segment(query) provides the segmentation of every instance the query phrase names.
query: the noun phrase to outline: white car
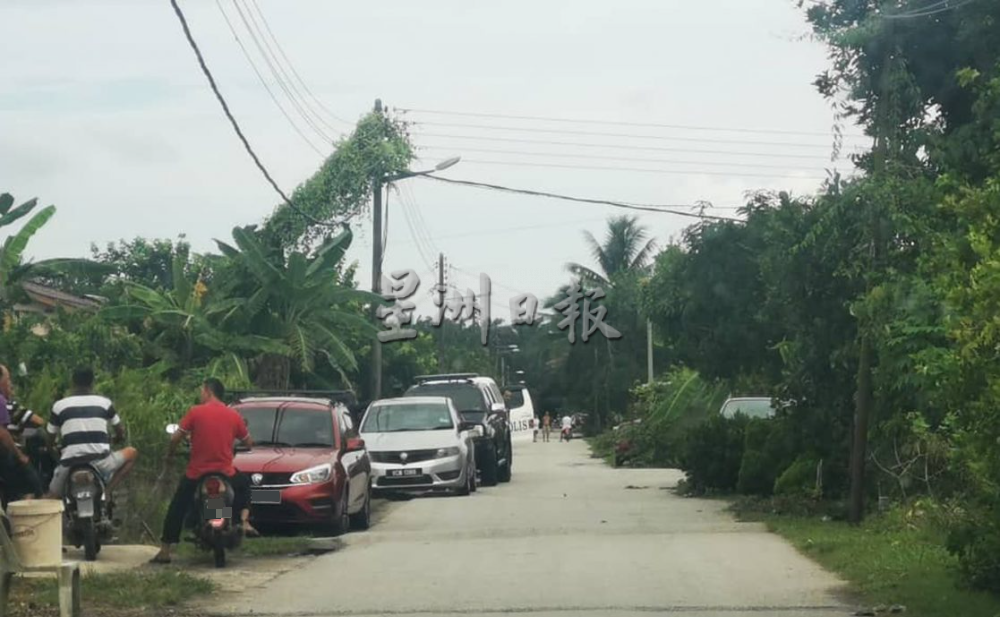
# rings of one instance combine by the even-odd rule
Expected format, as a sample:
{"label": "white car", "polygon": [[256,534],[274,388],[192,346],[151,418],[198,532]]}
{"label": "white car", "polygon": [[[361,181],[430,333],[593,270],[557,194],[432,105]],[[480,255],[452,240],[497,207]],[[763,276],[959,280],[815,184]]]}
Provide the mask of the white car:
{"label": "white car", "polygon": [[765,419],[774,417],[775,413],[775,408],[774,401],[768,397],[732,397],[727,399],[720,410],[720,414],[725,418],[730,419],[734,417],[738,414],[742,414],[750,418],[760,418]]}
{"label": "white car", "polygon": [[378,400],[370,405],[361,423],[360,434],[366,445],[371,461],[373,490],[377,492],[393,491],[452,491],[464,496],[475,491],[477,486],[473,439],[476,435],[476,425],[463,421],[448,397],[410,397]]}
{"label": "white car", "polygon": [[520,385],[510,385],[503,388],[505,398],[509,411],[509,423],[512,440],[526,439],[531,438],[535,429],[540,424],[540,420],[536,416],[532,398],[526,386]]}

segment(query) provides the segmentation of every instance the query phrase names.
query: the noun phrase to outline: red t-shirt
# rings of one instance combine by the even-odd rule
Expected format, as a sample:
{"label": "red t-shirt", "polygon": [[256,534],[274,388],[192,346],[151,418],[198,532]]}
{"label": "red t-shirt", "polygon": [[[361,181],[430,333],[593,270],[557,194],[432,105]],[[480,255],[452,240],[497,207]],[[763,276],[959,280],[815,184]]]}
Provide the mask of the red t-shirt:
{"label": "red t-shirt", "polygon": [[180,428],[190,434],[191,448],[186,474],[189,479],[197,479],[208,473],[222,473],[231,477],[236,473],[233,463],[234,454],[233,449],[235,439],[245,439],[249,434],[244,420],[238,412],[218,401],[213,401],[208,403],[192,407],[179,423]]}

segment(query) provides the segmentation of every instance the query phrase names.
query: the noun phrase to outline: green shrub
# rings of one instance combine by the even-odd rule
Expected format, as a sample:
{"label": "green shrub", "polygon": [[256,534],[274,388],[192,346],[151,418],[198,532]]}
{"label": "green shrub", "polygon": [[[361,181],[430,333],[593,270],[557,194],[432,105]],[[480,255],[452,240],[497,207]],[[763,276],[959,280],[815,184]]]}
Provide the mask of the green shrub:
{"label": "green shrub", "polygon": [[973,511],[966,513],[955,522],[947,537],[947,549],[958,558],[960,572],[964,581],[973,588],[990,591],[995,593],[1000,592],[1000,523],[996,519],[994,508],[977,505]]}
{"label": "green shrub", "polygon": [[818,497],[816,482],[816,474],[819,461],[814,457],[807,455],[800,455],[795,461],[784,470],[774,483],[773,490],[776,495],[807,497]]}
{"label": "green shrub", "polygon": [[774,485],[774,481],[779,471],[780,462],[774,448],[770,446],[775,425],[772,420],[758,418],[749,420],[745,429],[744,449],[739,472],[737,487],[738,492],[742,494],[766,496],[770,494]]}
{"label": "green shrub", "polygon": [[687,489],[694,494],[701,494],[707,491],[732,491],[737,487],[743,454],[745,439],[745,431],[748,421],[743,415],[732,419],[726,419],[716,414],[687,432],[683,445],[682,469],[687,473]]}

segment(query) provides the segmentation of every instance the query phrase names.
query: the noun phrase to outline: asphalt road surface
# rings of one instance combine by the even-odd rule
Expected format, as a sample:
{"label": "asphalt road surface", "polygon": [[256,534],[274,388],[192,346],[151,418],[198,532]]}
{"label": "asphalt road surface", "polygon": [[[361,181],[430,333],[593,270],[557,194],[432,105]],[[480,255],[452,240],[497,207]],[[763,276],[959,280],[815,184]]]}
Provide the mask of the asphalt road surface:
{"label": "asphalt road surface", "polygon": [[466,497],[431,497],[388,503],[369,532],[349,534],[344,549],[318,558],[238,598],[216,599],[208,609],[214,614],[303,616],[370,615],[436,615],[625,616],[665,613],[678,616],[727,617],[771,615],[821,617],[850,615],[839,581],[757,524],[735,523],[722,502],[682,498],[669,491],[681,477],[677,471],[612,469],[589,457],[587,445],[580,441],[516,444],[513,481]]}

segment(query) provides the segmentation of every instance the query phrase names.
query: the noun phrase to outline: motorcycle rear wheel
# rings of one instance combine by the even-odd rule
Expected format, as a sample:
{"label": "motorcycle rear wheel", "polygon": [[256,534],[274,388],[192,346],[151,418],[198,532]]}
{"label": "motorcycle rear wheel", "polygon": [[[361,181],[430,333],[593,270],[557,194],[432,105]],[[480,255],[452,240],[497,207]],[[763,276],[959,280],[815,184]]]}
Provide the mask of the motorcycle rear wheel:
{"label": "motorcycle rear wheel", "polygon": [[82,543],[84,550],[85,561],[95,561],[101,548],[93,519],[88,519],[86,522],[82,523],[81,532]]}
{"label": "motorcycle rear wheel", "polygon": [[226,565],[226,548],[221,544],[221,539],[217,538],[217,543],[213,546],[214,564],[216,568],[224,568]]}

